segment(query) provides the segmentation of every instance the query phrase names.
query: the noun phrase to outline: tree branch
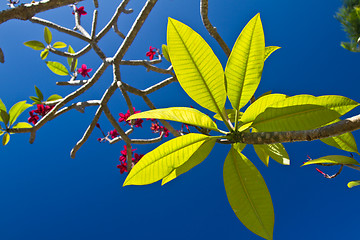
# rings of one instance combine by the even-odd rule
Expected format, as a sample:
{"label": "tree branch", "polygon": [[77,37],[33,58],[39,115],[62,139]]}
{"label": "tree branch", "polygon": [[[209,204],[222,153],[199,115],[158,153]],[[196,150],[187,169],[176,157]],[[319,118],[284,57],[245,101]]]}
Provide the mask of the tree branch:
{"label": "tree branch", "polygon": [[38,13],[64,6],[71,4],[73,4],[76,2],[80,2],[84,0],[75,0],[77,1],[71,0],[43,0],[43,1],[32,3],[26,4],[22,4],[18,6],[15,8],[4,10],[0,12],[0,24],[1,24],[11,19],[28,20],[34,16]]}

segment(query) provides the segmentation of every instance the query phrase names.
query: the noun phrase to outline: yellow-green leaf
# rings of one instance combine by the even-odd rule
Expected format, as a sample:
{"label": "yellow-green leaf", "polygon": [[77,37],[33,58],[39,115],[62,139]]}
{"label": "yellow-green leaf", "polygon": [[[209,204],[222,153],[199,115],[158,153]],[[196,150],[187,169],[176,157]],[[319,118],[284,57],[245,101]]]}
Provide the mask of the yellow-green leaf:
{"label": "yellow-green leaf", "polygon": [[2,141],[2,143],[4,146],[7,145],[10,140],[10,134],[9,133],[5,133],[3,136]]}
{"label": "yellow-green leaf", "polygon": [[347,184],[348,187],[350,188],[360,185],[360,181],[359,180],[357,181],[352,181]]}
{"label": "yellow-green leaf", "polygon": [[265,56],[265,42],[263,29],[259,13],[256,16],[252,18],[242,31],[235,44],[228,60],[225,71],[227,87],[227,93],[230,101],[234,109],[238,110],[247,104],[255,92],[260,82]]}
{"label": "yellow-green leaf", "polygon": [[47,102],[58,100],[63,98],[59,95],[55,94],[51,95],[46,101]]}
{"label": "yellow-green leaf", "polygon": [[[74,68],[69,70],[72,72],[76,69],[78,62],[77,58],[74,60],[74,58],[72,58],[68,57],[67,60],[69,66],[71,69],[72,61],[74,61],[75,61]],[[68,52],[71,53],[75,53],[75,52],[71,46],[69,44],[68,48]]]}
{"label": "yellow-green leaf", "polygon": [[163,185],[174,179],[184,173],[188,171],[194,167],[202,162],[209,154],[213,148],[216,142],[216,138],[212,138],[205,141],[186,162],[177,168],[173,170],[170,174],[163,178],[162,182],[162,186]]}
{"label": "yellow-green leaf", "polygon": [[[1,112],[2,111],[7,112],[6,106],[5,105],[0,98],[0,114]],[[4,122],[3,121],[1,114],[0,115],[0,122]]]}
{"label": "yellow-green leaf", "polygon": [[265,60],[275,51],[281,48],[282,47],[274,46],[267,46],[269,47],[265,47],[265,57],[264,61]]}
{"label": "yellow-green leaf", "polygon": [[269,165],[269,157],[270,157],[266,152],[263,145],[254,144],[253,146],[256,153],[260,160],[267,166]]}
{"label": "yellow-green leaf", "polygon": [[336,165],[347,164],[352,164],[359,165],[359,163],[353,158],[345,156],[337,155],[331,155],[327,156],[312,160],[306,162],[301,166],[304,166],[312,164],[332,164]]}
{"label": "yellow-green leaf", "polygon": [[281,101],[276,102],[267,107],[264,112],[258,115],[253,122],[252,127],[253,127],[260,131],[280,131],[303,130],[314,129],[337,119],[342,115],[351,110],[359,105],[357,102],[343,96],[331,95],[316,97],[309,95],[296,95],[298,96],[288,97]]}
{"label": "yellow-green leaf", "polygon": [[14,122],[15,122],[19,115],[23,112],[28,108],[32,106],[31,104],[27,104],[26,101],[22,101],[13,105],[9,111],[9,122],[11,126]]}
{"label": "yellow-green leaf", "polygon": [[150,184],[159,180],[165,177],[170,174],[173,170],[177,168],[186,162],[207,139],[211,138],[210,136],[199,134],[192,133],[185,135],[181,136],[166,142],[144,156],[142,158],[133,168],[125,180],[124,185],[122,186],[131,185],[143,185]]}
{"label": "yellow-green leaf", "polygon": [[256,168],[243,154],[237,150],[236,144],[231,149],[225,161],[223,174],[226,193],[230,204],[234,212],[241,222],[250,230],[256,234],[266,239],[273,239],[274,213],[271,197],[265,182],[259,171]]}
{"label": "yellow-green leaf", "polygon": [[46,59],[49,53],[49,50],[48,49],[44,49],[40,54],[41,59],[44,60]]}
{"label": "yellow-green leaf", "polygon": [[52,35],[50,31],[46,26],[44,29],[44,39],[47,44],[50,44],[52,40]]}
{"label": "yellow-green leaf", "polygon": [[36,94],[40,102],[43,101],[44,98],[42,93],[39,88],[35,85],[34,87],[35,89]]}
{"label": "yellow-green leaf", "polygon": [[189,27],[179,21],[169,18],[167,32],[167,43],[169,55],[176,75],[179,82],[182,87],[189,96],[200,105],[205,108],[216,113],[221,113],[226,101],[226,95],[223,69],[220,62],[213,52],[209,45],[205,41],[202,37]]}
{"label": "yellow-green leaf", "polygon": [[34,40],[30,41],[28,41],[24,43],[24,45],[31,48],[35,50],[43,50],[45,47],[45,45],[41,42]]}
{"label": "yellow-green leaf", "polygon": [[182,107],[172,107],[170,108],[156,109],[148,111],[135,114],[129,117],[128,120],[143,118],[163,119],[166,120],[175,121],[187,124],[201,127],[217,131],[219,131],[216,125],[209,116],[197,110],[192,108]]}
{"label": "yellow-green leaf", "polygon": [[163,44],[162,47],[162,53],[165,59],[170,62],[170,59],[168,51],[167,45]]}
{"label": "yellow-green leaf", "polygon": [[34,127],[30,124],[26,122],[20,122],[16,124],[12,127],[15,129],[16,128],[30,128]]}
{"label": "yellow-green leaf", "polygon": [[62,64],[58,62],[48,61],[46,61],[46,63],[49,69],[54,73],[58,75],[64,76],[69,75],[69,73],[65,66]]}
{"label": "yellow-green leaf", "polygon": [[[233,109],[226,109],[225,111],[227,115],[231,122],[235,122],[235,112],[237,112]],[[223,120],[219,114],[218,113],[213,116],[213,117],[218,120],[223,121]],[[239,112],[239,117],[241,117],[243,113],[241,112]]]}
{"label": "yellow-green leaf", "polygon": [[55,42],[53,45],[54,48],[65,48],[67,45],[63,42]]}

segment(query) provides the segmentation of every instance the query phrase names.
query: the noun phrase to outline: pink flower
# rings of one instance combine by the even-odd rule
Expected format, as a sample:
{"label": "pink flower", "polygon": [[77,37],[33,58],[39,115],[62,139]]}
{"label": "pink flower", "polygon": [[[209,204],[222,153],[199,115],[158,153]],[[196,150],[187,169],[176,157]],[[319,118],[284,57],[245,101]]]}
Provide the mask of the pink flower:
{"label": "pink flower", "polygon": [[121,122],[129,122],[127,120],[130,115],[130,113],[122,114],[124,113],[119,113],[120,118],[119,119],[118,121]]}
{"label": "pink flower", "polygon": [[92,69],[91,67],[89,70],[85,64],[82,64],[82,67],[77,70],[79,74],[80,74],[84,77],[90,77],[88,73],[93,70]]}
{"label": "pink flower", "polygon": [[[84,11],[84,6],[82,6],[78,8],[75,6],[76,10],[75,10],[80,16],[83,15],[87,15],[87,13],[88,12]],[[73,15],[75,15],[75,12],[72,12]]]}
{"label": "pink flower", "polygon": [[150,128],[154,133],[155,133],[159,132],[160,128],[160,126],[156,123],[154,124],[153,122]]}
{"label": "pink flower", "polygon": [[157,52],[157,49],[151,46],[150,46],[149,50],[146,54],[146,56],[148,56],[150,60],[153,60],[154,56]]}
{"label": "pink flower", "polygon": [[39,119],[39,116],[35,114],[34,113],[35,110],[29,112],[30,116],[28,119],[28,122],[33,124],[34,125],[36,124]]}
{"label": "pink flower", "polygon": [[116,129],[112,130],[111,129],[110,133],[109,133],[112,139],[117,138],[115,137],[119,136],[119,134]]}
{"label": "pink flower", "polygon": [[120,173],[123,174],[125,172],[127,172],[127,163],[126,162],[122,162],[120,165],[116,165],[118,166],[116,167],[120,169]]}
{"label": "pink flower", "polygon": [[139,128],[140,126],[142,128],[143,119],[136,119],[134,125],[134,126]]}

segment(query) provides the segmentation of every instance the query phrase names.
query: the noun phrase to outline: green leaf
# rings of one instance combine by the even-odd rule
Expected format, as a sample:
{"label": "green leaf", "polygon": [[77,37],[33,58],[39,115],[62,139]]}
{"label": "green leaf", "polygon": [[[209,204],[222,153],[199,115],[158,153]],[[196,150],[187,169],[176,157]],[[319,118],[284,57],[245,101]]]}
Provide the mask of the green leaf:
{"label": "green leaf", "polygon": [[44,49],[40,54],[41,59],[44,60],[46,59],[49,53],[49,50],[48,49]]}
{"label": "green leaf", "polygon": [[269,47],[265,47],[265,57],[264,61],[265,60],[275,51],[281,48],[282,47],[274,46],[267,46]]}
{"label": "green leaf", "polygon": [[2,143],[4,146],[7,145],[10,140],[10,134],[9,133],[5,133],[3,136]]}
{"label": "green leaf", "polygon": [[191,133],[186,135],[181,136],[166,142],[144,156],[133,168],[125,180],[123,186],[130,185],[143,185],[150,184],[159,180],[165,177],[170,174],[173,170],[179,167],[185,163],[207,139],[212,138],[206,135]]}
{"label": "green leaf", "polygon": [[[351,132],[349,132],[338,136],[321,139],[320,140],[324,143],[342,150],[350,152],[354,152],[358,153],[357,145],[353,135]],[[340,121],[340,119],[338,119],[328,124],[327,125]]]}
{"label": "green leaf", "polygon": [[51,95],[46,101],[47,102],[58,100],[63,98],[59,95],[55,94]]}
{"label": "green leaf", "polygon": [[263,145],[266,146],[266,150],[270,157],[274,160],[281,164],[286,165],[290,165],[290,160],[287,152],[283,145],[280,143],[275,143],[277,144],[273,144]]}
{"label": "green leaf", "polygon": [[45,47],[45,45],[41,42],[34,40],[30,41],[28,41],[24,43],[24,45],[31,48],[35,50],[43,50]]}
{"label": "green leaf", "polygon": [[231,149],[225,161],[223,174],[226,193],[230,204],[234,212],[241,222],[250,230],[256,234],[266,239],[273,239],[274,213],[271,197],[265,182],[260,173],[252,163],[242,154],[237,149],[236,143]]}
{"label": "green leaf", "polygon": [[[237,112],[233,109],[226,109],[225,111],[227,115],[231,122],[235,122],[235,112]],[[213,116],[213,117],[218,120],[223,121],[223,120],[219,114],[218,113]],[[241,117],[243,113],[241,112],[239,112],[239,116]]]}
{"label": "green leaf", "polygon": [[147,118],[162,119],[166,120],[175,121],[187,124],[201,127],[209,129],[216,131],[219,131],[216,125],[209,116],[206,115],[197,110],[192,108],[182,107],[172,107],[170,108],[156,109],[148,111],[135,114],[129,117],[128,120],[143,118]]}
{"label": "green leaf", "polygon": [[0,98],[0,122],[4,122],[3,121],[1,114],[1,111],[7,112],[6,106],[5,105]]}
{"label": "green leaf", "polygon": [[256,128],[259,131],[283,131],[304,130],[313,129],[321,126],[335,120],[347,112],[358,106],[358,103],[348,98],[342,96],[330,95],[316,97],[309,95],[296,95],[298,96],[288,97],[281,101],[276,102],[267,107],[264,112],[260,113],[253,122],[252,127]]}
{"label": "green leaf", "polygon": [[268,167],[269,163],[269,157],[271,157],[267,154],[263,145],[254,144],[253,146],[256,153],[260,160]]}
{"label": "green leaf", "polygon": [[4,134],[4,131],[0,130],[0,136]]}
{"label": "green leaf", "polygon": [[13,126],[13,129],[20,128],[30,128],[34,127],[30,124],[26,122],[20,122],[16,124]]}
{"label": "green leaf", "polygon": [[252,104],[248,107],[240,119],[242,123],[246,123],[254,121],[257,116],[266,110],[268,107],[277,102],[284,100],[287,96],[283,94],[270,94],[259,98]]}
{"label": "green leaf", "polygon": [[348,183],[347,186],[350,188],[360,185],[360,181],[352,181]]}
{"label": "green leaf", "polygon": [[44,39],[47,44],[50,44],[52,40],[52,35],[50,31],[46,26],[44,29]]}
{"label": "green leaf", "polygon": [[41,102],[39,98],[34,96],[30,96],[29,98],[33,101],[34,101],[34,104],[41,104]]}
{"label": "green leaf", "polygon": [[58,62],[48,61],[46,61],[46,63],[49,69],[54,73],[58,75],[64,76],[69,75],[69,73],[65,66]]}
{"label": "green leaf", "polygon": [[[71,69],[72,62],[74,59],[75,58],[72,58],[68,57],[67,60],[69,66]],[[69,44],[68,48],[68,52],[71,53],[75,53],[75,52],[71,46]],[[79,60],[75,59],[75,62],[74,69],[72,69],[69,71],[73,72],[74,70],[75,69],[76,69],[78,62],[78,61]]]}
{"label": "green leaf", "polygon": [[216,138],[212,138],[205,141],[186,162],[177,168],[173,170],[170,174],[163,178],[162,182],[162,186],[163,185],[174,179],[184,173],[188,171],[194,167],[202,162],[209,154],[213,148],[216,142]]}
{"label": "green leaf", "polygon": [[9,111],[9,117],[10,115],[9,121],[10,119],[10,125],[11,125],[15,122],[19,115],[23,112],[28,108],[32,106],[31,104],[27,104],[26,101],[22,101],[13,105]]}
{"label": "green leaf", "polygon": [[301,166],[304,166],[312,164],[332,164],[336,165],[347,164],[352,164],[359,165],[359,164],[354,158],[338,155],[330,155],[328,156],[327,156],[312,160],[306,162]]}
{"label": "green leaf", "polygon": [[163,44],[162,47],[162,53],[165,59],[170,62],[170,57],[169,56],[168,49],[167,45]]}
{"label": "green leaf", "polygon": [[226,98],[223,69],[220,62],[213,52],[209,45],[205,41],[202,37],[189,27],[179,21],[169,18],[167,32],[168,52],[176,75],[180,84],[187,94],[196,102],[203,107],[220,115],[225,104]]}
{"label": "green leaf", "polygon": [[8,113],[2,110],[0,110],[1,111],[0,113],[2,121],[2,123],[3,121],[5,125],[7,128],[9,121],[10,117]]}
{"label": "green leaf", "polygon": [[54,48],[65,48],[67,45],[63,42],[55,42],[53,45]]}
{"label": "green leaf", "polygon": [[237,40],[229,57],[225,71],[227,87],[227,93],[233,108],[238,110],[247,104],[255,92],[260,82],[265,56],[265,42],[263,29],[259,13],[256,16],[252,18],[242,31]]}
{"label": "green leaf", "polygon": [[35,87],[36,94],[40,102],[42,102],[44,99],[43,95],[39,88],[35,85],[34,87]]}

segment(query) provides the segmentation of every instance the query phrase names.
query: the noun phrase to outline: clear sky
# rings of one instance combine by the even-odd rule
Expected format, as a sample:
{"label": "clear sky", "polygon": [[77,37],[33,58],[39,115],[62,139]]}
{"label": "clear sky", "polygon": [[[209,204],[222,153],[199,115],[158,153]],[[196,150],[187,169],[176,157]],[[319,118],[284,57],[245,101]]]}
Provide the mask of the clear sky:
{"label": "clear sky", "polygon": [[[96,108],[88,108],[84,114],[72,112],[62,116],[44,126],[37,134],[35,144],[28,144],[29,134],[12,135],[9,144],[0,150],[0,239],[13,240],[134,239],[262,239],[245,228],[234,214],[227,200],[222,180],[222,166],[230,146],[216,146],[207,159],[189,172],[162,187],[159,182],[148,186],[136,186],[122,187],[126,174],[121,175],[116,167],[123,146],[122,142],[112,145],[97,142],[102,133],[95,130],[88,141],[80,150],[75,159],[70,159],[69,152],[85,131],[95,112]],[[231,48],[244,25],[260,11],[265,33],[266,45],[282,46],[266,61],[261,83],[255,95],[259,96],[268,91],[290,95],[303,94],[322,95],[333,94],[342,95],[358,101],[360,55],[340,48],[340,42],[348,40],[339,23],[333,16],[341,5],[341,1],[306,1],[225,0],[219,1],[209,0],[209,18]],[[360,179],[360,174],[354,170],[346,169],[333,180],[324,179],[312,166],[299,168],[309,155],[313,158],[335,154],[349,154],[316,141],[309,143],[284,144],[291,159],[291,166],[282,166],[271,160],[269,167],[265,167],[255,154],[251,145],[245,148],[244,153],[260,170],[271,192],[275,213],[274,239],[280,240],[327,239],[358,239],[359,188],[348,189],[346,185],[349,181]],[[39,56],[40,52],[24,46],[22,42],[43,39],[43,26],[21,21],[13,20],[0,25],[0,45],[5,55],[5,64],[0,64],[0,97],[8,107],[35,94],[34,85],[38,86],[46,96],[56,93],[64,96],[72,91],[74,87],[56,86],[54,82],[69,80],[50,72]],[[226,56],[207,32],[201,22],[199,4],[197,0],[160,0],[154,8],[144,26],[126,55],[124,59],[146,59],[145,54],[151,46],[159,48],[166,42],[166,31],[167,17],[172,17],[188,25],[205,38],[225,67]],[[157,107],[186,106],[192,105],[203,111],[181,89],[177,82],[149,96]],[[122,80],[132,85],[143,89],[165,78],[162,74],[149,73],[142,67],[123,67]],[[68,27],[73,28],[73,17],[69,6],[37,15]],[[112,73],[109,68],[92,91],[78,100],[99,99],[111,82]],[[135,10],[132,15],[123,15],[119,20],[119,29],[126,33],[145,0],[131,0],[129,6]],[[112,15],[118,1],[99,1],[99,30]],[[113,55],[122,40],[111,32],[99,45],[109,57]],[[76,51],[86,44],[52,29],[54,41],[62,41],[72,45]],[[114,115],[127,110],[125,102],[118,91],[110,103]],[[96,69],[100,62],[95,53],[91,52],[79,59],[79,63]],[[132,137],[156,137],[149,129],[150,123],[146,123],[141,131],[137,130]],[[149,110],[138,97],[132,96],[136,110]],[[158,146],[154,145],[136,146],[136,152],[144,154]],[[93,10],[92,1],[88,0],[79,4],[90,14]],[[92,16],[81,16],[84,27],[90,31]],[[99,122],[106,132],[113,129],[103,116]],[[49,54],[49,60],[61,61],[66,65],[66,60]],[[338,168],[320,168],[333,175]],[[354,109],[348,116],[359,114],[359,109]],[[25,112],[19,119],[25,121],[29,114]],[[6,9],[6,2],[2,1],[0,9]],[[166,68],[170,63],[164,62],[160,66]],[[359,139],[359,132],[354,132],[355,139]]]}

